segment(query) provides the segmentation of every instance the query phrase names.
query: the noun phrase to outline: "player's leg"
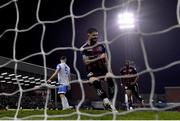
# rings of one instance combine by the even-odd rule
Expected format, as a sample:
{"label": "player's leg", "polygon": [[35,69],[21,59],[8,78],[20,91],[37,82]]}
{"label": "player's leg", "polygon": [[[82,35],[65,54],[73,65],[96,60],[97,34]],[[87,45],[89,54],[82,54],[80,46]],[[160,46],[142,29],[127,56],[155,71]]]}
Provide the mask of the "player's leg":
{"label": "player's leg", "polygon": [[127,100],[126,104],[127,106],[127,110],[132,109],[132,102],[133,104],[132,99],[132,92],[128,87],[125,91],[127,96]]}
{"label": "player's leg", "polygon": [[67,108],[68,106],[69,108],[69,106],[66,96],[65,98],[65,94],[61,93],[62,94],[59,94],[61,100],[62,108],[63,110]]}
{"label": "player's leg", "polygon": [[106,98],[107,96],[101,85],[101,83],[99,79],[97,78],[99,77],[95,77],[94,74],[93,75],[92,74],[90,78],[89,76],[90,85],[91,83],[94,87],[96,91],[97,96],[98,96],[102,99]]}
{"label": "player's leg", "polygon": [[134,95],[138,100],[141,104],[141,106],[145,107],[144,106],[144,101],[140,95],[139,91],[139,87],[137,83],[134,85],[134,87],[132,91]]}
{"label": "player's leg", "polygon": [[[101,82],[98,80],[93,80],[93,82],[92,83],[96,91],[96,94],[103,100],[103,104],[105,108],[105,109],[110,110],[115,110],[115,109],[111,104],[110,100],[108,99],[106,94],[101,85]],[[96,77],[91,77],[90,80],[93,78],[94,78]]]}
{"label": "player's leg", "polygon": [[71,105],[70,107],[67,99],[65,95],[67,91],[68,86],[66,85],[60,85],[58,91],[58,93],[60,97],[62,105],[62,109],[64,110],[72,108],[72,107]]}
{"label": "player's leg", "polygon": [[125,92],[125,101],[126,109],[129,110],[129,108],[128,97],[126,91]]}
{"label": "player's leg", "polygon": [[92,83],[96,91],[96,93],[102,100],[106,98],[107,98],[107,96],[101,85],[101,84],[99,80],[94,80],[96,81],[92,81],[94,82]]}
{"label": "player's leg", "polygon": [[114,87],[114,83],[112,78],[107,78],[108,88],[109,99],[110,98],[112,100],[114,96],[114,92],[115,88]]}

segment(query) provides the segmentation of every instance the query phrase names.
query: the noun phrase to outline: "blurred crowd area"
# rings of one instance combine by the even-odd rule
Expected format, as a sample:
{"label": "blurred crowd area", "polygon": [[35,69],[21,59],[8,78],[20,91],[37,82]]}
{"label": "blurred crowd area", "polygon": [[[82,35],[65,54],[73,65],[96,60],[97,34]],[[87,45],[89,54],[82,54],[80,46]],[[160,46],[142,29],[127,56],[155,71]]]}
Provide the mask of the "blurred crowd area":
{"label": "blurred crowd area", "polygon": [[16,109],[18,106],[19,101],[20,103],[19,108],[33,109],[38,108],[43,108],[45,104],[46,97],[46,93],[47,93],[46,89],[41,89],[41,88],[36,90],[24,92],[22,92],[22,97],[17,85],[7,84],[0,84],[0,109],[10,109],[8,108]]}

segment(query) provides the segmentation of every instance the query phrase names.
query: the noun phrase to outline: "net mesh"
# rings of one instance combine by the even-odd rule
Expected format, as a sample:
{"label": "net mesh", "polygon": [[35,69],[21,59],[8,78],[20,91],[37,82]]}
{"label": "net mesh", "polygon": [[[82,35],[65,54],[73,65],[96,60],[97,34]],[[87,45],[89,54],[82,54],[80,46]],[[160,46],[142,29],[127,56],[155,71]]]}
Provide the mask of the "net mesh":
{"label": "net mesh", "polygon": [[[29,26],[24,29],[20,29],[19,24],[21,24],[20,21],[21,11],[19,7],[20,5],[18,0],[10,0],[12,1],[5,2],[0,5],[0,9],[4,9],[8,7],[15,7],[15,11],[16,19],[13,27],[6,29],[1,33],[0,38],[1,39],[9,33],[14,32],[13,43],[12,48],[13,46],[13,55],[12,53],[13,58],[12,60],[8,60],[0,65],[0,68],[6,67],[9,63],[14,62],[14,74],[17,76],[11,75],[15,78],[18,88],[18,90],[10,92],[4,93],[0,93],[1,96],[12,96],[17,94],[18,99],[16,112],[13,118],[11,117],[1,117],[0,119],[12,119],[17,120],[23,98],[24,93],[39,89],[44,86],[47,86],[45,80],[47,80],[47,64],[46,66],[47,61],[46,56],[47,56],[57,51],[64,50],[73,50],[73,54],[74,58],[73,63],[73,67],[77,75],[77,80],[75,80],[71,83],[78,83],[80,86],[82,97],[79,102],[76,108],[75,112],[70,113],[68,114],[48,115],[47,111],[48,109],[48,103],[49,99],[50,89],[46,89],[46,98],[44,104],[44,113],[41,115],[33,115],[26,117],[21,118],[24,119],[30,119],[34,117],[41,117],[45,120],[52,117],[67,117],[72,116],[76,113],[78,115],[77,120],[80,120],[82,115],[93,117],[99,117],[104,116],[109,114],[113,114],[113,120],[116,119],[117,115],[123,115],[128,113],[132,111],[129,111],[121,112],[117,113],[113,112],[107,112],[99,114],[92,114],[86,113],[81,111],[80,108],[83,103],[85,99],[85,91],[82,83],[88,83],[83,81],[82,81],[79,69],[78,69],[76,64],[78,59],[78,52],[81,52],[83,49],[76,47],[75,43],[76,37],[76,28],[75,24],[76,20],[85,18],[90,15],[99,11],[103,11],[103,25],[104,41],[100,42],[105,44],[107,49],[108,54],[110,59],[108,68],[110,71],[112,62],[111,57],[112,53],[110,49],[110,45],[116,42],[120,38],[124,36],[132,34],[140,36],[139,43],[140,41],[140,46],[142,50],[144,62],[146,68],[142,71],[137,74],[141,75],[149,73],[151,78],[151,88],[149,101],[150,105],[150,108],[142,108],[144,109],[138,108],[134,109],[133,111],[144,110],[154,110],[159,111],[171,109],[175,107],[180,106],[180,104],[178,103],[168,106],[164,108],[157,108],[154,106],[152,101],[154,96],[155,91],[155,87],[156,81],[154,73],[165,70],[180,64],[180,60],[176,60],[164,66],[157,68],[152,68],[150,64],[145,44],[144,43],[144,38],[146,37],[164,34],[168,33],[180,27],[180,0],[177,1],[176,13],[177,19],[177,24],[164,29],[149,33],[145,32],[138,26],[136,32],[132,31],[125,32],[114,37],[110,40],[108,39],[107,26],[108,21],[107,20],[107,13],[114,10],[118,8],[122,8],[129,5],[130,3],[135,2],[137,5],[137,10],[136,8],[137,15],[140,15],[143,1],[141,0],[134,0],[122,1],[122,3],[109,7],[106,6],[106,0],[102,0],[101,7],[96,8],[80,15],[76,15],[73,10],[74,4],[75,4],[75,0],[70,1],[70,14],[53,20],[42,20],[40,17],[40,13],[42,6],[43,1],[38,0],[36,7],[35,22]],[[70,19],[72,26],[72,35],[71,46],[60,47],[52,48],[49,52],[45,52],[43,44],[44,44],[44,40],[46,33],[48,24],[53,24],[60,23],[66,19]],[[21,83],[20,79],[18,79],[18,64],[30,58],[39,55],[43,57],[43,63],[44,67],[42,71],[43,73],[42,82],[39,87],[24,88]],[[17,39],[22,33],[26,33],[39,26],[42,31],[41,31],[39,39],[40,45],[40,50],[32,54],[31,52],[28,56],[20,58],[22,59],[17,59],[17,54],[16,49],[18,45]],[[122,77],[119,75],[112,75],[113,78],[119,79]],[[158,113],[154,119],[159,119]],[[26,79],[24,76],[23,81],[25,85]],[[117,97],[117,85],[115,88],[116,92]],[[1,76],[8,74],[6,73],[2,74],[1,72]],[[116,102],[113,100],[113,104]],[[36,79],[39,80],[41,79]]]}

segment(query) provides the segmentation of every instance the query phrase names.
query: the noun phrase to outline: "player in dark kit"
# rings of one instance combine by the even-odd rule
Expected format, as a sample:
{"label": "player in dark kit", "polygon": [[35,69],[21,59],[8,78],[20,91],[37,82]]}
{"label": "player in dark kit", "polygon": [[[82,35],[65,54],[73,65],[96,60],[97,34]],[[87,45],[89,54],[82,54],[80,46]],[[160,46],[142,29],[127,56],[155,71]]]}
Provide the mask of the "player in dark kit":
{"label": "player in dark kit", "polygon": [[114,110],[116,109],[111,105],[111,104],[106,94],[101,85],[100,79],[101,80],[106,80],[108,84],[108,91],[110,99],[112,99],[114,95],[114,83],[112,79],[113,78],[97,78],[100,76],[105,76],[108,74],[107,63],[108,60],[105,47],[97,42],[98,38],[98,32],[95,28],[91,28],[87,30],[87,34],[88,38],[87,42],[82,46],[83,52],[82,50],[83,59],[84,63],[85,63],[88,74],[87,75],[88,79],[90,80],[92,85],[93,85],[96,90],[97,95],[103,100],[103,102],[105,109]]}
{"label": "player in dark kit", "polygon": [[[138,77],[137,74],[136,76],[137,72],[135,67],[130,65],[130,61],[128,60],[126,60],[124,65],[121,69],[120,72],[121,76],[128,76],[126,77],[121,78],[123,86],[124,86],[125,90],[125,101],[127,108],[127,110],[132,109],[132,95],[133,95],[140,101],[142,106],[144,106],[144,101],[139,94],[139,89],[137,81],[138,81]],[[130,76],[132,77],[127,77]]]}

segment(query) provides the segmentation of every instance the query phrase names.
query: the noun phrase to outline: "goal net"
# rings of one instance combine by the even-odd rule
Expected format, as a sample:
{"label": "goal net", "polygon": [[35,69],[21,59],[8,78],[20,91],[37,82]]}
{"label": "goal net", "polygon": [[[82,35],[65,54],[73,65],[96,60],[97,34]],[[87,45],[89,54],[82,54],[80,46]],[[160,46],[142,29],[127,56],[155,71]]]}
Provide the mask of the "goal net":
{"label": "goal net", "polygon": [[[103,0],[95,1],[73,0],[56,0],[52,1],[44,0],[33,0],[29,1],[17,0],[2,0],[0,3],[0,13],[1,17],[0,28],[0,57],[0,114],[0,120],[15,120],[22,119],[26,120],[37,119],[43,120],[54,119],[71,119],[75,120],[88,119],[110,119],[112,120],[121,119],[121,116],[134,112],[143,111],[155,111],[155,117],[152,119],[161,119],[159,112],[164,111],[180,111],[180,102],[179,93],[180,91],[179,74],[180,66],[179,46],[180,10],[180,0],[168,0],[164,1],[160,0]],[[88,84],[87,77],[82,59],[82,50],[81,46],[86,42],[87,38],[86,33],[87,29],[92,27],[97,28],[100,36],[99,41],[106,46],[109,59],[108,69],[112,71],[112,77],[115,83],[115,97],[111,102],[118,110],[118,112],[103,110],[102,100],[97,96],[93,87]],[[134,109],[129,111],[125,111],[124,94],[124,90],[121,84],[121,79],[120,70],[123,64],[126,59],[133,61],[138,71],[140,92],[145,101],[145,108],[139,108],[136,104],[136,100],[134,100]],[[70,104],[74,106],[73,110],[63,112],[57,91],[58,83],[55,81],[48,85],[46,81],[54,71],[56,65],[61,55],[66,55],[72,73],[71,90],[67,95]],[[103,87],[107,92],[107,86],[105,82],[102,82]],[[130,118],[126,117],[125,119],[136,119],[135,117]],[[27,111],[24,116],[22,111]],[[147,119],[143,117],[141,119]]]}

